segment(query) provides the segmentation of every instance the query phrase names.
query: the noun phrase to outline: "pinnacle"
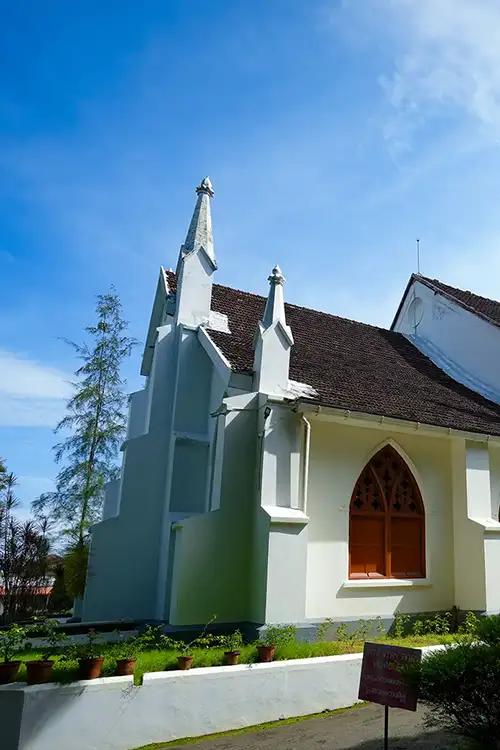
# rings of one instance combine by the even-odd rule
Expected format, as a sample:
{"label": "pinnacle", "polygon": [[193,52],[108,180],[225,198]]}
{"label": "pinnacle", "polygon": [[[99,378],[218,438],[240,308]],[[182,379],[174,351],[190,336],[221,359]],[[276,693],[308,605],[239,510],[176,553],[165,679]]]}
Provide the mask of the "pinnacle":
{"label": "pinnacle", "polygon": [[210,197],[214,197],[214,192],[212,184],[210,179],[207,175],[201,182],[199,186],[196,187],[196,192],[199,196],[199,194],[206,194]]}

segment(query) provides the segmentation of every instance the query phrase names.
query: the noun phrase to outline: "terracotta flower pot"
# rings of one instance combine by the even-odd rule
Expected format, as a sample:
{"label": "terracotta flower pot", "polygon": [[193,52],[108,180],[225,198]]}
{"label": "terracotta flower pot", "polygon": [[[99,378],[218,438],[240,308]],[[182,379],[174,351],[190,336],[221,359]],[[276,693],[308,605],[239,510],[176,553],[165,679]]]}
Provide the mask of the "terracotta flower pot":
{"label": "terracotta flower pot", "polygon": [[229,666],[237,665],[239,660],[240,652],[238,651],[228,651],[224,653],[225,660],[225,664]]}
{"label": "terracotta flower pot", "polygon": [[178,668],[182,670],[187,670],[191,669],[193,662],[193,656],[185,655],[180,655],[182,656],[178,656]]}
{"label": "terracotta flower pot", "polygon": [[27,674],[27,685],[43,684],[53,681],[52,680],[53,665],[55,663],[51,660],[34,660],[26,662]]}
{"label": "terracotta flower pot", "polygon": [[272,662],[274,658],[275,652],[275,645],[260,645],[257,647],[258,651],[259,662]]}
{"label": "terracotta flower pot", "polygon": [[92,658],[83,658],[79,659],[79,666],[78,677],[82,680],[87,680],[96,679],[100,677],[104,660],[104,657],[94,657]]}
{"label": "terracotta flower pot", "polygon": [[18,674],[21,662],[19,661],[13,661],[9,662],[0,662],[0,684],[7,684],[15,681]]}
{"label": "terracotta flower pot", "polygon": [[116,663],[116,672],[115,672],[117,676],[128,676],[133,675],[137,660],[134,656],[133,658],[126,658],[118,659]]}

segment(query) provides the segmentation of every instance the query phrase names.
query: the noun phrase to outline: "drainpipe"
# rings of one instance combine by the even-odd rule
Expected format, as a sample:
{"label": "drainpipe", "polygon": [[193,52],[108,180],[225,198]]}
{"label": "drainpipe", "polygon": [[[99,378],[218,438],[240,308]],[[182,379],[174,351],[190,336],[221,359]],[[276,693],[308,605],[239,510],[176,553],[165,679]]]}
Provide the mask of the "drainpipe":
{"label": "drainpipe", "polygon": [[302,511],[307,515],[308,484],[309,468],[310,445],[311,425],[307,418],[301,412],[301,419],[304,425],[304,451],[302,471]]}

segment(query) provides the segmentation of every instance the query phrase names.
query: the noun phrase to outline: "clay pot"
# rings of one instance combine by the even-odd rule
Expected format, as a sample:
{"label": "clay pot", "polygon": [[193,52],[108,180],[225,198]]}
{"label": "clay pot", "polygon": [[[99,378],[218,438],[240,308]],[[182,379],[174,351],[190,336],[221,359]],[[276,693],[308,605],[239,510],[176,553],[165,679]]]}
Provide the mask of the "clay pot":
{"label": "clay pot", "polygon": [[137,660],[134,656],[134,658],[126,658],[118,659],[116,663],[116,670],[115,672],[117,676],[129,676],[134,674],[134,670],[136,665]]}
{"label": "clay pot", "polygon": [[259,662],[272,662],[275,654],[275,645],[260,645],[257,647],[258,651]]}
{"label": "clay pot", "polygon": [[239,651],[228,651],[224,653],[225,660],[225,664],[229,666],[233,666],[238,664],[240,653]]}
{"label": "clay pot", "polygon": [[178,657],[178,668],[181,670],[187,670],[191,669],[193,662],[193,656],[183,655],[179,656]]}
{"label": "clay pot", "polygon": [[26,662],[27,676],[27,684],[29,685],[44,684],[52,681],[53,666],[54,662],[51,660],[33,660]]}
{"label": "clay pot", "polygon": [[13,661],[9,662],[0,662],[0,684],[7,684],[15,681],[18,674],[21,663],[20,661]]}
{"label": "clay pot", "polygon": [[92,658],[85,658],[79,659],[79,664],[78,677],[82,680],[90,680],[100,678],[104,659],[104,657],[94,657]]}

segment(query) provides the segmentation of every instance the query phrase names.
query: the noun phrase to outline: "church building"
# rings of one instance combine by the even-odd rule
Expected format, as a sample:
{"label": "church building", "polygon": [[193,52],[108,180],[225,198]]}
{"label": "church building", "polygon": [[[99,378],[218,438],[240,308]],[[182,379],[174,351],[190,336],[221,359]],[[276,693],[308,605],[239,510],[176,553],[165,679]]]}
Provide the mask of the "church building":
{"label": "church building", "polygon": [[306,629],[327,618],[338,622],[451,609],[500,613],[500,303],[416,274],[411,277],[390,331],[284,302],[285,277],[279,266],[272,268],[262,296],[214,283],[217,266],[211,219],[212,184],[206,177],[196,190],[197,202],[175,271],[160,270],[142,362],[145,388],[132,394],[120,479],[107,485],[102,521],[93,528],[83,615],[84,621],[130,619],[190,626],[204,624],[216,614],[218,623],[249,624],[293,623]]}

